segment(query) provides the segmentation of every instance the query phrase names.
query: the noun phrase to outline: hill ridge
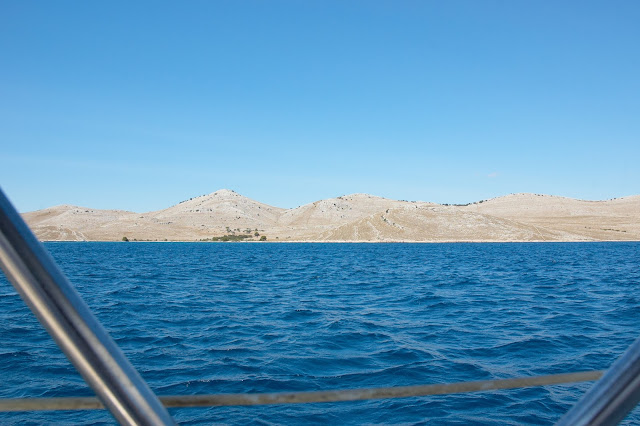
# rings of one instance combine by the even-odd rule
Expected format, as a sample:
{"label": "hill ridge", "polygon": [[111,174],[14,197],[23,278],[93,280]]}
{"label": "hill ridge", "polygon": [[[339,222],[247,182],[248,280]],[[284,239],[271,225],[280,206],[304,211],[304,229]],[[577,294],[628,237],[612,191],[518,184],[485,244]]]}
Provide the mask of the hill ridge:
{"label": "hill ridge", "polygon": [[291,209],[276,207],[249,198],[229,189],[220,189],[211,193],[190,198],[161,210],[139,213],[122,210],[101,210],[65,204],[23,214],[27,222],[41,240],[80,240],[117,241],[126,236],[129,240],[186,241],[209,240],[224,236],[245,240],[256,240],[265,235],[271,241],[498,241],[583,241],[640,240],[640,194],[606,200],[584,200],[547,194],[515,193],[460,205],[439,204],[421,201],[395,200],[364,193],[357,193],[319,200]]}

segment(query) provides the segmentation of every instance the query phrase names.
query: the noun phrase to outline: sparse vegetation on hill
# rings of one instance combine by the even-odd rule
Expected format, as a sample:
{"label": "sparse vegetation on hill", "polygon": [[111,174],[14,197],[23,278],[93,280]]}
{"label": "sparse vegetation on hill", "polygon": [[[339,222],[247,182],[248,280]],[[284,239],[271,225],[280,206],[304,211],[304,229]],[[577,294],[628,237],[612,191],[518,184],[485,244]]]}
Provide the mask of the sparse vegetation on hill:
{"label": "sparse vegetation on hill", "polygon": [[200,239],[200,241],[205,241],[203,242],[210,241],[216,242],[219,241],[225,242],[232,241],[246,241],[252,239],[252,235],[242,234],[228,234],[223,236]]}

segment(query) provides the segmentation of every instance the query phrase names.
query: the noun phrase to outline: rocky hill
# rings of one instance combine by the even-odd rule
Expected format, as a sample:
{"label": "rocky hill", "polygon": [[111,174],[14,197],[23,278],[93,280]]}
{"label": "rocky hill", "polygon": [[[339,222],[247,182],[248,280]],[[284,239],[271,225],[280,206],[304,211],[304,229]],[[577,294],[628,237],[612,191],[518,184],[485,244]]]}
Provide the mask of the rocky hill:
{"label": "rocky hill", "polygon": [[218,239],[251,241],[266,236],[269,241],[359,241],[376,242],[409,241],[433,242],[440,241],[583,241],[606,240],[640,240],[640,195],[604,201],[586,201],[548,195],[514,194],[464,205],[442,205],[433,203],[398,201],[365,194],[354,194],[318,201],[292,209],[273,207],[245,197],[233,191],[223,189],[210,194],[190,199],[163,210],[145,213],[111,210],[99,210],[83,207],[63,205],[24,214],[24,218],[41,240],[74,240],[119,241],[126,237],[130,240],[171,241],[193,241]]}

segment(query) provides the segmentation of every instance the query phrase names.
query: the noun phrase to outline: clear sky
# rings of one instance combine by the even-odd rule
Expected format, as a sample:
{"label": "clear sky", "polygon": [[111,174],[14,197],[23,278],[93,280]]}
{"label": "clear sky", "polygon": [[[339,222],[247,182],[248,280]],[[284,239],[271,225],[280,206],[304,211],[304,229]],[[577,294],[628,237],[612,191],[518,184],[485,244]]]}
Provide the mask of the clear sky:
{"label": "clear sky", "polygon": [[640,1],[492,1],[488,0],[416,1],[36,1],[0,0],[0,185],[21,212],[62,204],[144,211],[161,209],[188,198],[226,188],[278,207],[292,207],[327,198],[361,191],[390,198],[448,203],[464,203],[517,192],[535,192],[587,199],[605,199],[640,193]]}

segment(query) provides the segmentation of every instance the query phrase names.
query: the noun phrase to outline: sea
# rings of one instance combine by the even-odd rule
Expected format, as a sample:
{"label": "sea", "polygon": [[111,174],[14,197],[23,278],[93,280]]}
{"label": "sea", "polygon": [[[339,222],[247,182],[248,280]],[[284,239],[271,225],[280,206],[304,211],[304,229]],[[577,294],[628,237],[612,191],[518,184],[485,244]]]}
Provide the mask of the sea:
{"label": "sea", "polygon": [[[308,391],[447,383],[607,369],[640,334],[640,242],[522,243],[145,243],[51,242],[44,245],[134,366],[158,395]],[[186,408],[169,409],[178,423],[188,425],[230,424],[283,425],[311,424],[368,425],[487,425],[554,424],[593,383],[583,383],[474,393],[350,402],[242,407]],[[94,395],[49,337],[4,277],[0,281],[0,398],[87,396]],[[116,424],[105,410],[0,413],[1,425],[81,424],[86,425]],[[622,424],[640,424],[640,409],[636,408]]]}

